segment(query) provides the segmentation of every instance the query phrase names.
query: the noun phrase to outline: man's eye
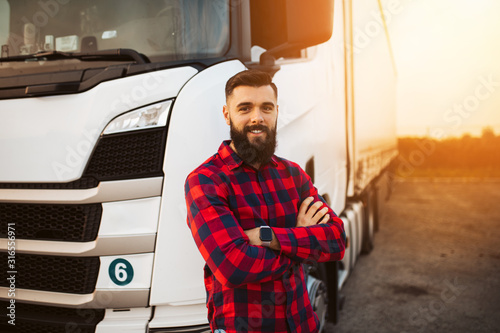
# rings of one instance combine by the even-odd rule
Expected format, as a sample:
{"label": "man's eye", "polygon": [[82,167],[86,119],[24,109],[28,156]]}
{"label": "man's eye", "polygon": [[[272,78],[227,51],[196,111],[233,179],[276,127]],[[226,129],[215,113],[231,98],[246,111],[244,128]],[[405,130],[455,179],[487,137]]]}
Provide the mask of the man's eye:
{"label": "man's eye", "polygon": [[251,109],[248,107],[243,107],[239,109],[239,111],[243,112],[247,112]]}

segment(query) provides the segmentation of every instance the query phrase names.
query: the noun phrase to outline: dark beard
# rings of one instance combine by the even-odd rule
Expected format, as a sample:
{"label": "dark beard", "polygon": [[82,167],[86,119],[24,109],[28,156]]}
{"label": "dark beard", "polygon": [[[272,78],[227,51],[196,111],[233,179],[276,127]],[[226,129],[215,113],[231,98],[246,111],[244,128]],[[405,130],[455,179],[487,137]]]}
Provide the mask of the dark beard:
{"label": "dark beard", "polygon": [[[262,165],[270,161],[275,151],[277,145],[276,136],[276,125],[274,129],[270,129],[263,125],[257,125],[245,126],[243,130],[239,131],[233,127],[232,122],[230,125],[230,132],[231,138],[238,155],[243,161],[245,163],[249,165]],[[247,133],[253,130],[263,130],[266,134],[265,139],[257,138],[254,142],[256,143],[250,143]]]}

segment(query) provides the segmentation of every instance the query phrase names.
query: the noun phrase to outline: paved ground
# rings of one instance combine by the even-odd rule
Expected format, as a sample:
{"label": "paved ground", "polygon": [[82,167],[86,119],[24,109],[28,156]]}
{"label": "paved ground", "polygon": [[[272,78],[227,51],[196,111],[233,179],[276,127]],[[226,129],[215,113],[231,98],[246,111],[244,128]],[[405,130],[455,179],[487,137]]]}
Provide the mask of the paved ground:
{"label": "paved ground", "polygon": [[370,255],[361,257],[343,289],[346,299],[339,323],[335,326],[328,324],[327,333],[367,332],[500,332],[500,182],[465,182],[461,181],[441,182],[424,181],[410,182],[396,182],[392,198],[388,203],[375,240],[375,248]]}

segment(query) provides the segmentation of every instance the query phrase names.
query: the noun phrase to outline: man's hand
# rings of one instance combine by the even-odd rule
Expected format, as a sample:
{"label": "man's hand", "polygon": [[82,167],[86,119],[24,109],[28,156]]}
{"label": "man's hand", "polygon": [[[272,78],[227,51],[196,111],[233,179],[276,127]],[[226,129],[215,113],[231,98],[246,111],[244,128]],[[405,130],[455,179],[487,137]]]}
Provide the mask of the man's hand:
{"label": "man's hand", "polygon": [[302,203],[299,209],[297,220],[296,227],[305,227],[318,224],[323,224],[328,222],[330,218],[330,214],[327,214],[329,208],[325,207],[320,210],[320,208],[325,204],[321,201],[316,201],[310,208],[309,205],[313,202],[314,198],[312,197],[307,197]]}
{"label": "man's hand", "polygon": [[[251,229],[245,230],[244,229],[244,233],[248,236],[250,245],[258,246],[262,246],[263,247],[262,241],[260,239],[260,227],[259,227]],[[280,245],[273,231],[273,238],[271,242],[269,247],[274,250],[280,250]]]}

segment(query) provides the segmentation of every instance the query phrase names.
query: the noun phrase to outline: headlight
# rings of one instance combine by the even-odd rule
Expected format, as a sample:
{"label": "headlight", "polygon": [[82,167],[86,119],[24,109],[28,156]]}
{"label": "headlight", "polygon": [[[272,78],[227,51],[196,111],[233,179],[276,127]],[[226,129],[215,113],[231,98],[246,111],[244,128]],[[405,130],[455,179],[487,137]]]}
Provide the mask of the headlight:
{"label": "headlight", "polygon": [[135,110],[119,116],[111,121],[106,127],[103,132],[104,135],[109,134],[130,131],[139,130],[148,128],[161,127],[166,125],[168,113],[173,100],[169,100],[164,102],[152,105]]}

